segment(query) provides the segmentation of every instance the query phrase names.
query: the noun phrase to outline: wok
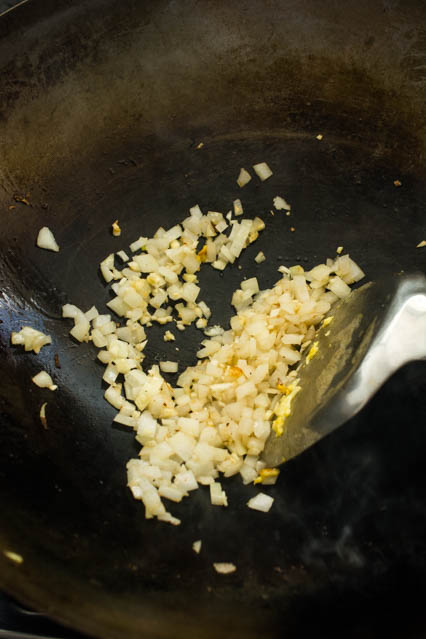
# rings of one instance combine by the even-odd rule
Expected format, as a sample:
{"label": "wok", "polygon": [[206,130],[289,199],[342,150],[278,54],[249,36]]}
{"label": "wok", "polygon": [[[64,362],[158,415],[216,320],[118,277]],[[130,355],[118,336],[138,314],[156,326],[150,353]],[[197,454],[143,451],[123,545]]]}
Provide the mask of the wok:
{"label": "wok", "polygon": [[[276,500],[269,516],[248,510],[245,504],[254,491],[234,477],[225,483],[231,508],[212,508],[203,489],[172,510],[183,519],[179,529],[144,519],[143,509],[126,490],[125,462],[138,452],[132,434],[112,424],[113,410],[102,398],[101,368],[90,345],[74,345],[60,316],[62,303],[102,306],[109,296],[97,273],[99,260],[138,237],[179,221],[193,204],[224,211],[241,192],[248,216],[259,214],[268,222],[262,237],[241,256],[242,272],[231,266],[224,275],[205,268],[200,280],[215,323],[229,319],[231,293],[244,275],[256,275],[264,288],[275,282],[279,263],[315,265],[343,245],[373,280],[391,272],[426,270],[426,251],[415,247],[425,236],[426,159],[425,6],[422,1],[307,0],[173,1],[54,0],[23,5],[0,20],[0,195],[2,210],[1,257],[0,550],[14,550],[25,559],[19,566],[0,552],[0,587],[27,604],[85,633],[107,637],[291,637],[310,631],[329,637],[421,637],[426,629],[426,499],[425,362],[410,364],[394,375],[365,409],[346,426],[282,468],[280,480],[270,491]],[[10,347],[10,333],[26,323],[52,335],[53,345],[36,356]],[[238,194],[235,182],[239,168],[267,160],[275,176],[260,186],[254,180]],[[201,334],[189,328],[178,339],[183,365],[194,362]],[[57,255],[35,248],[36,233],[43,224],[53,229],[62,250]],[[29,380],[42,367],[51,371],[61,388],[53,394],[35,387]],[[168,352],[159,331],[152,330],[148,366]],[[274,195],[282,195],[292,203],[292,218],[269,214]],[[214,573],[212,561],[233,561],[239,569],[227,577]],[[118,218],[124,231],[119,239],[111,237],[110,224]],[[40,425],[39,408],[47,400],[47,431]],[[196,557],[190,543],[201,537],[203,551]],[[252,259],[262,249],[268,258],[260,267]]]}

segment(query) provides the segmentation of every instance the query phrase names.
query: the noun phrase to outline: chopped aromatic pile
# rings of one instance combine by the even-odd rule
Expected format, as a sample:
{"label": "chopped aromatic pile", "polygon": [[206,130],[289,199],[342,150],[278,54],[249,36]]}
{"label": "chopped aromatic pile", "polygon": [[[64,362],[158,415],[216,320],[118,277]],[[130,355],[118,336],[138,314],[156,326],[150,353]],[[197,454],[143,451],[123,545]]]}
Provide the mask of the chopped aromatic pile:
{"label": "chopped aromatic pile", "polygon": [[[201,486],[209,486],[211,505],[226,507],[229,500],[219,478],[240,474],[244,483],[275,484],[279,471],[265,467],[260,457],[272,428],[278,436],[284,432],[286,418],[290,415],[294,398],[299,391],[297,368],[307,347],[311,345],[308,358],[315,356],[315,332],[336,301],[350,294],[350,286],[365,275],[349,255],[338,256],[307,271],[302,266],[280,267],[281,278],[269,289],[261,291],[256,276],[242,281],[231,297],[235,312],[228,327],[207,326],[212,312],[202,298],[198,278],[199,269],[206,263],[221,271],[237,261],[243,250],[257,239],[265,224],[259,217],[237,220],[216,211],[202,212],[197,204],[182,222],[169,229],[159,228],[151,238],[141,237],[130,245],[132,257],[117,265],[114,254],[107,256],[100,265],[102,274],[115,296],[106,304],[122,321],[118,325],[109,313],[102,314],[94,307],[85,312],[70,303],[63,306],[63,316],[75,321],[70,333],[78,342],[90,341],[99,349],[98,358],[105,366],[103,378],[107,385],[104,398],[118,411],[113,420],[132,429],[141,448],[138,456],[127,463],[128,485],[135,499],[143,502],[146,516],[177,525],[181,522],[166,509],[166,502],[179,502]],[[197,353],[198,363],[181,371],[175,387],[162,376],[178,372],[179,362],[166,359],[148,370],[144,368],[144,352],[148,339],[146,331],[154,322],[163,325],[174,323],[179,331],[193,323],[206,334]],[[268,512],[273,499],[261,493],[248,502],[250,507]],[[265,162],[252,167],[263,181],[273,174]],[[166,329],[163,341],[174,341],[174,334]],[[233,202],[235,216],[240,214],[241,201]],[[239,178],[248,179],[243,168]],[[257,262],[265,258],[260,251]]]}

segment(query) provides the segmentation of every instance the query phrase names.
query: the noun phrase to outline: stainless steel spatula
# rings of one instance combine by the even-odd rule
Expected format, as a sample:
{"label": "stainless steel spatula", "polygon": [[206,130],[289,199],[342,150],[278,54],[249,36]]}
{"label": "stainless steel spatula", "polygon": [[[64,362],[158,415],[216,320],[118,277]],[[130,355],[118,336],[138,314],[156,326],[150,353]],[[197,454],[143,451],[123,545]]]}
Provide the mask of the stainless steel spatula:
{"label": "stainless steel spatula", "polygon": [[339,302],[331,311],[332,321],[320,329],[315,340],[315,355],[309,362],[307,356],[297,372],[301,389],[292,401],[290,414],[284,421],[282,435],[278,437],[272,432],[265,447],[262,459],[270,466],[276,466],[299,454],[352,417],[363,407],[385,381],[399,368],[407,362],[426,358],[426,277],[421,274],[403,275],[367,284],[356,290],[347,298]]}

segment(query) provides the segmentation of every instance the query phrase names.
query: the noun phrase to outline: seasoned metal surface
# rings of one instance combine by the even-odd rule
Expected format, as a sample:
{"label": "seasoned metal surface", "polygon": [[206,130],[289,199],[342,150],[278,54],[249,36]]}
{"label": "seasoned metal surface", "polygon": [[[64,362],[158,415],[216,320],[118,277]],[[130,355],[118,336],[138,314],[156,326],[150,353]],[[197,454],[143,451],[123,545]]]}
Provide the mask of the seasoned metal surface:
{"label": "seasoned metal surface", "polygon": [[0,599],[0,637],[7,639],[83,639],[83,635],[69,628],[66,628],[54,622],[41,613],[27,609],[16,601],[1,592]]}
{"label": "seasoned metal surface", "polygon": [[[278,484],[270,490],[276,501],[268,517],[248,510],[245,504],[255,491],[234,478],[226,482],[230,508],[210,508],[208,494],[201,490],[173,510],[184,520],[178,529],[144,519],[143,509],[126,490],[125,461],[137,452],[131,433],[112,424],[113,410],[102,399],[101,369],[90,346],[72,344],[59,312],[62,302],[100,306],[109,297],[97,273],[99,259],[140,235],[177,222],[193,204],[225,211],[238,192],[235,180],[240,167],[264,160],[272,167],[275,176],[260,186],[253,181],[241,192],[248,216],[261,213],[268,225],[257,242],[224,275],[204,269],[201,278],[206,301],[213,307],[213,322],[226,322],[231,314],[230,296],[242,277],[256,274],[262,287],[274,283],[279,263],[313,265],[343,245],[372,279],[399,270],[425,270],[425,253],[415,247],[425,234],[424,87],[419,66],[423,49],[424,3],[349,2],[343,7],[330,2],[145,2],[33,2],[0,21],[0,178],[3,232],[0,238],[0,347],[1,351],[0,432],[0,549],[11,549],[25,557],[21,566],[13,565],[0,551],[0,586],[52,616],[90,634],[106,637],[226,637],[295,636],[310,630],[329,636],[411,636],[425,627],[422,602],[426,593],[426,491],[423,478],[426,456],[424,363],[408,365],[389,381],[367,408],[343,429],[283,468]],[[9,347],[9,334],[25,322],[52,334],[54,345],[36,357]],[[183,366],[194,361],[201,334],[190,328],[178,337]],[[61,387],[53,396],[29,383],[39,366],[52,370]],[[62,251],[56,255],[35,248],[35,234],[43,224],[53,229]],[[270,216],[272,196],[280,194],[292,203],[292,217]],[[147,365],[169,352],[159,333],[153,330]],[[234,561],[238,572],[225,578],[213,572],[212,561]],[[118,217],[124,232],[119,240],[109,235],[110,223]],[[48,429],[41,428],[38,408],[46,400]],[[190,543],[202,537],[203,553],[196,557]],[[268,258],[260,267],[252,260],[260,249]],[[61,369],[55,367],[53,354],[58,353]]]}
{"label": "seasoned metal surface", "polygon": [[[21,0],[2,0],[0,3],[0,16],[9,11],[11,11],[21,4]],[[28,1],[29,0],[24,0],[23,4],[24,3]]]}

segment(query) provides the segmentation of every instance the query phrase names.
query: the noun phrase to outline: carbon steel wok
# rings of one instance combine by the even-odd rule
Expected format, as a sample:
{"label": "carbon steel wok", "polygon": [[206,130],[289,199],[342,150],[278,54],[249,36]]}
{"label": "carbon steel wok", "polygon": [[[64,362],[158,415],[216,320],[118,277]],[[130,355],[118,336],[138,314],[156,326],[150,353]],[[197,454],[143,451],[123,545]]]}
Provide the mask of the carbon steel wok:
{"label": "carbon steel wok", "polygon": [[[343,245],[373,280],[388,272],[426,270],[426,249],[415,249],[426,234],[426,82],[426,7],[423,1],[335,0],[145,1],[82,0],[32,1],[0,19],[0,194],[2,222],[0,241],[1,384],[0,397],[0,588],[76,629],[101,637],[294,637],[310,631],[321,637],[424,637],[426,582],[426,363],[410,364],[393,377],[362,413],[333,435],[282,468],[279,483],[269,491],[276,499],[269,516],[248,510],[245,504],[254,491],[235,478],[226,482],[230,508],[210,508],[208,493],[201,490],[173,510],[184,520],[178,529],[144,519],[143,507],[126,490],[125,462],[138,451],[131,433],[111,424],[114,411],[102,398],[101,370],[89,345],[77,346],[67,337],[68,325],[59,317],[62,303],[102,306],[109,296],[97,273],[98,262],[111,251],[125,247],[136,237],[177,222],[193,204],[224,211],[238,194],[235,180],[240,167],[267,160],[275,175],[261,186],[253,180],[242,193],[248,215],[261,214],[268,224],[260,240],[241,256],[242,271],[230,267],[225,276],[205,268],[201,282],[216,322],[226,322],[231,313],[230,297],[243,275],[256,275],[263,287],[274,283],[279,263],[315,265]],[[10,332],[26,323],[51,333],[54,344],[37,356],[9,346]],[[201,335],[194,328],[178,336],[183,364],[194,362]],[[56,255],[35,248],[36,233],[43,224],[53,229],[62,251]],[[60,388],[54,395],[35,387],[29,380],[42,366],[53,371]],[[293,218],[269,214],[272,197],[279,194],[292,202]],[[168,352],[159,331],[152,330],[148,366]],[[214,573],[212,561],[234,561],[238,572],[226,577]],[[118,217],[123,230],[121,239],[112,238],[109,225]],[[5,548],[21,554],[25,561],[18,566],[4,555]],[[47,400],[48,430],[40,425],[39,408]],[[203,552],[196,557],[190,543],[201,537]],[[258,267],[252,258],[263,249],[268,260]]]}

